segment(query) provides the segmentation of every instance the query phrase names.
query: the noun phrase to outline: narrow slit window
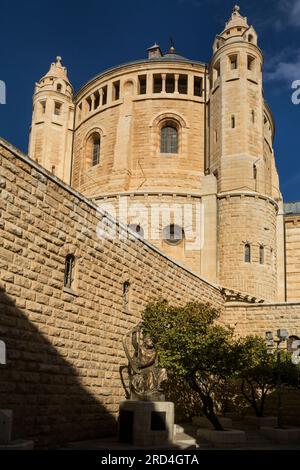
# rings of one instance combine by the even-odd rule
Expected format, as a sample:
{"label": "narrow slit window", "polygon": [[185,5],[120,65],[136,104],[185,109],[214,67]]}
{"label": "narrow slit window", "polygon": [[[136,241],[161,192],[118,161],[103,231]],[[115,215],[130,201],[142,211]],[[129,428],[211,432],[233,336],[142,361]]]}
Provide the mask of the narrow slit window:
{"label": "narrow slit window", "polygon": [[250,263],[251,261],[251,249],[250,244],[246,243],[248,244],[245,244],[244,251],[244,260],[246,263]]}
{"label": "narrow slit window", "polygon": [[162,78],[160,74],[154,74],[153,77],[153,93],[161,93],[162,91]]}
{"label": "narrow slit window", "polygon": [[264,264],[264,246],[260,245],[259,250],[259,260],[260,264]]}
{"label": "narrow slit window", "polygon": [[253,125],[255,122],[255,112],[253,109],[251,112],[251,117]]}
{"label": "narrow slit window", "polygon": [[200,77],[194,76],[194,96],[198,96],[201,97],[202,95],[203,90],[202,83],[202,78]]}
{"label": "narrow slit window", "polygon": [[65,259],[65,263],[64,282],[64,287],[71,289],[74,279],[74,278],[75,256],[71,254],[68,254]]}
{"label": "narrow slit window", "polygon": [[234,115],[232,115],[231,118],[231,128],[233,128],[233,130],[236,126],[236,120]]}
{"label": "narrow slit window", "polygon": [[147,76],[145,75],[141,75],[138,77],[139,83],[139,94],[146,94],[147,80]]}
{"label": "narrow slit window", "polygon": [[254,163],[253,168],[253,179],[256,180],[257,180],[257,167]]}
{"label": "narrow slit window", "polygon": [[123,284],[123,309],[127,312],[129,307],[130,293],[130,283],[129,281],[125,281]]}

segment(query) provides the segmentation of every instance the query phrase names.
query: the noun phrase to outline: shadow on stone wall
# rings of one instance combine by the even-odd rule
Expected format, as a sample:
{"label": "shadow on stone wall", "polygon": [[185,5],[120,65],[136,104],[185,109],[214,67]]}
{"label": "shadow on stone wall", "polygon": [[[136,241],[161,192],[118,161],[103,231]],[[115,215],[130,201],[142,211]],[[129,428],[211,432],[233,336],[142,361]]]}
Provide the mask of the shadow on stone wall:
{"label": "shadow on stone wall", "polygon": [[116,434],[116,417],[109,413],[100,398],[94,397],[80,382],[80,377],[76,368],[68,363],[67,359],[60,354],[45,336],[39,332],[37,325],[29,321],[25,312],[16,307],[14,303],[4,291],[0,288],[0,339],[5,341],[7,348],[7,365],[0,367],[0,408],[12,409],[14,414],[13,427],[13,439],[24,438],[35,440],[35,448],[53,448],[67,441],[81,440]]}

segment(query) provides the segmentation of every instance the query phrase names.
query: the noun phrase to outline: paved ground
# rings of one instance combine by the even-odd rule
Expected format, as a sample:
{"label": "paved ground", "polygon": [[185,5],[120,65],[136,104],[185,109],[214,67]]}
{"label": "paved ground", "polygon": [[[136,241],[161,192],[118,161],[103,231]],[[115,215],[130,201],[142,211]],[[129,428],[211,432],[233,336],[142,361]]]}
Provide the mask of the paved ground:
{"label": "paved ground", "polygon": [[[244,430],[246,434],[246,442],[242,447],[238,447],[239,450],[300,450],[300,443],[284,444],[280,444],[265,437],[259,430],[252,426],[239,421],[233,423],[233,428]],[[202,438],[197,438],[196,433],[198,426],[190,424],[183,424],[177,427],[177,430],[174,443],[159,447],[161,449],[197,449],[201,450],[222,449],[232,449],[232,447],[213,447],[212,444],[206,441]],[[90,450],[129,450],[144,449],[144,448],[125,444],[121,444],[116,440],[118,438],[111,437],[99,439],[79,442],[68,443],[63,449]],[[158,449],[156,445],[154,449]],[[148,446],[147,449],[152,450]]]}

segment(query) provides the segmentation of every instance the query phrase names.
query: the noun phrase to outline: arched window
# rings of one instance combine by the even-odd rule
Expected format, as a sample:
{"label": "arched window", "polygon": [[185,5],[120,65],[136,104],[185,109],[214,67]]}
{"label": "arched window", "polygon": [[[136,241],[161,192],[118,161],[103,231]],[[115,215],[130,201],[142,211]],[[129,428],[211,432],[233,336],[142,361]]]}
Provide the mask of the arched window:
{"label": "arched window", "polygon": [[94,132],[89,138],[87,142],[87,159],[90,165],[93,166],[97,165],[100,161],[100,154],[101,140],[100,136],[98,132]]}
{"label": "arched window", "polygon": [[56,88],[58,92],[61,92],[62,90],[62,86],[59,82],[59,85],[58,83]]}
{"label": "arched window", "polygon": [[260,245],[259,250],[259,262],[260,264],[264,264],[264,246]]}
{"label": "arched window", "polygon": [[160,149],[161,153],[178,153],[178,132],[177,128],[174,123],[170,122],[169,122],[163,126],[161,130],[161,138]]}
{"label": "arched window", "polygon": [[68,254],[65,259],[65,263],[64,282],[64,287],[71,289],[72,288],[72,284],[74,280],[74,274],[75,260],[75,256],[72,254]]}
{"label": "arched window", "polygon": [[252,262],[251,261],[251,249],[250,244],[246,243],[248,244],[245,244],[244,251],[244,261],[248,263]]}
{"label": "arched window", "polygon": [[248,37],[248,41],[251,43],[253,43],[253,40],[254,38],[252,34],[249,34]]}
{"label": "arched window", "polygon": [[168,244],[173,245],[177,245],[181,243],[184,238],[184,232],[183,228],[175,224],[170,224],[172,225],[166,226],[163,230],[163,238]]}

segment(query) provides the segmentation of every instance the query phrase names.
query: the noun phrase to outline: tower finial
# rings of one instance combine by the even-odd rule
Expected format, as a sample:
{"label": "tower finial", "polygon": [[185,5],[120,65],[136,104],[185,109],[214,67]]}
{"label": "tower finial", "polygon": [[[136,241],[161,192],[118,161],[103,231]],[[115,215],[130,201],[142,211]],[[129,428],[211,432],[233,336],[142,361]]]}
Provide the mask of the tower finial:
{"label": "tower finial", "polygon": [[57,56],[56,59],[56,65],[57,65],[61,66],[62,64],[61,65],[62,57],[61,56]]}
{"label": "tower finial", "polygon": [[240,11],[240,6],[239,5],[235,5],[233,8],[233,12],[234,14],[238,13],[239,15]]}
{"label": "tower finial", "polygon": [[173,37],[170,36],[170,44],[169,48],[168,53],[174,54],[175,52],[175,47]]}

